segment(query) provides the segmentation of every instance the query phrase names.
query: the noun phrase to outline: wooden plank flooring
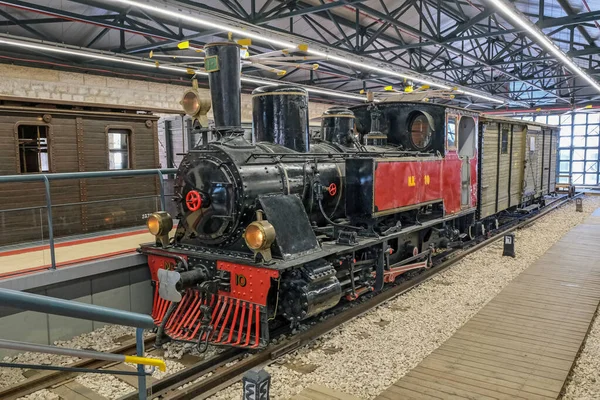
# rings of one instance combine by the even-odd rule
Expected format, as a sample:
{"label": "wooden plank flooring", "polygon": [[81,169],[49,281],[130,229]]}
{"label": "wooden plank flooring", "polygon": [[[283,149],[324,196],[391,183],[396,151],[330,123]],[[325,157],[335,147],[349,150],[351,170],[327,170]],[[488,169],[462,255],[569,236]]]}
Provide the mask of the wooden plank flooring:
{"label": "wooden plank flooring", "polygon": [[358,398],[338,391],[335,391],[327,387],[315,384],[308,387],[298,394],[290,398],[290,400],[359,400]]}
{"label": "wooden plank flooring", "polygon": [[573,229],[554,245],[533,265],[523,272],[449,339],[406,375],[376,398],[382,400],[413,399],[557,399],[585,338],[600,300],[600,209],[583,223]]}

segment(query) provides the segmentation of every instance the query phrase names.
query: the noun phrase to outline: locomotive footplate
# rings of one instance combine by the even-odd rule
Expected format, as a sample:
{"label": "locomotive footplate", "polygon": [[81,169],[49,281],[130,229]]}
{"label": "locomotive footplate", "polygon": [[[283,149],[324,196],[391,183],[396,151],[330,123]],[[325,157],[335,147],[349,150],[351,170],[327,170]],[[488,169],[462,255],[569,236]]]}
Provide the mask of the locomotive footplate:
{"label": "locomotive footplate", "polygon": [[215,345],[226,345],[250,348],[263,348],[269,340],[266,306],[220,294],[208,294],[196,289],[187,289],[183,295],[181,301],[177,303],[162,299],[155,290],[155,299],[153,311],[154,322],[173,340],[198,344],[200,350],[205,350],[205,345],[209,343]]}
{"label": "locomotive footplate", "polygon": [[196,285],[179,290],[180,300],[171,295],[176,291],[175,287],[181,284],[182,280],[176,281],[179,276],[183,277],[196,271],[188,271],[181,274],[174,271],[158,270],[159,280],[155,282],[154,305],[152,314],[155,324],[159,326],[158,342],[164,332],[171,340],[197,343],[200,351],[205,350],[207,344],[235,346],[249,348],[265,347],[269,340],[267,305],[267,298],[272,279],[279,278],[279,272],[251,266],[219,261],[216,268],[229,278],[228,290],[220,290],[219,279],[208,280]]}

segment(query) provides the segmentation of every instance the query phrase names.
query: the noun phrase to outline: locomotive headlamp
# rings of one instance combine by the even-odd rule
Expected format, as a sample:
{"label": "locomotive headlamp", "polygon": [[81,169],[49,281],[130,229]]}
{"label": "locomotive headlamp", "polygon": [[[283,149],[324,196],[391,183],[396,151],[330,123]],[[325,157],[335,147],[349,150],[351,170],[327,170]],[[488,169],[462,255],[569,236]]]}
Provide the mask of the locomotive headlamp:
{"label": "locomotive headlamp", "polygon": [[276,236],[275,234],[275,230],[272,224],[267,221],[262,219],[262,212],[258,211],[257,214],[257,220],[249,224],[243,235],[247,246],[256,253],[260,253],[265,261],[271,261],[271,256],[270,247],[274,241]]}
{"label": "locomotive headlamp", "polygon": [[208,120],[207,113],[211,107],[211,103],[210,99],[202,97],[199,92],[196,79],[195,81],[194,79],[192,88],[185,91],[181,101],[180,102],[186,114],[199,121],[200,125],[204,127],[208,126]]}
{"label": "locomotive headlamp", "polygon": [[147,225],[149,232],[157,238],[157,242],[161,243],[164,248],[169,244],[168,235],[173,227],[173,222],[172,218],[168,212],[162,211],[151,214],[147,220]]}
{"label": "locomotive headlamp", "polygon": [[263,249],[269,247],[272,243],[275,237],[275,232],[273,226],[269,222],[265,221],[255,221],[246,228],[244,236],[246,243],[250,249],[255,250]]}
{"label": "locomotive headlamp", "polygon": [[182,106],[187,115],[194,116],[200,109],[200,101],[198,93],[196,90],[192,89],[185,92],[185,93],[181,101]]}

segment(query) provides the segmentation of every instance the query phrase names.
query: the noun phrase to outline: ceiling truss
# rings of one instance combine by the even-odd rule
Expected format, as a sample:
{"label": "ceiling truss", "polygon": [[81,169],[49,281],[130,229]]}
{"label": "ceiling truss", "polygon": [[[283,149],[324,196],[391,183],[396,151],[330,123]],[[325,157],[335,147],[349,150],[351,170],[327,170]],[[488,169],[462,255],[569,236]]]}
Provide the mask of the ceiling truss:
{"label": "ceiling truss", "polygon": [[[589,92],[555,57],[542,49],[516,28],[499,18],[487,2],[452,0],[405,0],[392,9],[382,0],[286,0],[241,0],[215,0],[209,4],[201,0],[169,0],[170,4],[238,20],[305,39],[371,59],[384,61],[421,74],[523,103],[532,107],[555,104],[575,106],[591,99]],[[150,14],[115,2],[94,0],[69,0],[88,7],[94,13],[80,13],[23,0],[0,0],[0,24],[6,29],[22,28],[23,36],[57,42],[62,41],[47,32],[50,25],[75,22],[95,26],[83,41],[83,47],[94,48],[108,32],[119,31],[119,44],[107,50],[120,53],[145,56],[150,50],[167,54],[177,51],[176,44],[184,40],[200,46],[215,36],[225,37],[227,33],[198,27]],[[596,79],[600,74],[600,51],[587,28],[596,29],[595,21],[600,18],[600,11],[575,12],[566,0],[557,0],[565,15],[554,19],[544,15],[544,0],[539,0],[538,14],[525,14],[586,71]],[[401,84],[399,79],[323,61],[318,71],[299,74],[300,69],[290,69],[282,79],[340,90],[356,91],[360,89],[381,90],[384,85]],[[464,103],[483,107],[491,105],[476,99],[467,99]],[[270,50],[267,45],[254,43],[250,50],[259,51]],[[131,35],[145,38],[133,46],[127,45]],[[245,69],[245,73],[260,75],[265,72],[257,69]],[[74,62],[55,57],[65,62]]]}

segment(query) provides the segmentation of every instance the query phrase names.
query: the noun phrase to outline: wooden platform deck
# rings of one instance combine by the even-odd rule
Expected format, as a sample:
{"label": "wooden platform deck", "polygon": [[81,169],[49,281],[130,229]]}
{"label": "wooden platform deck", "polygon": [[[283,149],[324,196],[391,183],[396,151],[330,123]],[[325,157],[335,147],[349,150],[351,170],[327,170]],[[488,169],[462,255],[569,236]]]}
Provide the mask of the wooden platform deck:
{"label": "wooden platform deck", "polygon": [[533,265],[523,272],[449,339],[406,375],[376,398],[381,400],[416,399],[557,399],[584,340],[600,301],[600,212],[597,211],[583,223],[574,228],[552,247]]}
{"label": "wooden platform deck", "polygon": [[359,398],[337,391],[330,389],[327,387],[315,384],[308,387],[298,394],[290,398],[290,400],[360,400]]}

